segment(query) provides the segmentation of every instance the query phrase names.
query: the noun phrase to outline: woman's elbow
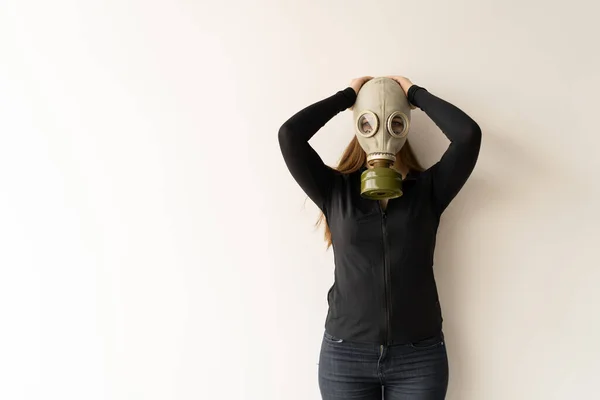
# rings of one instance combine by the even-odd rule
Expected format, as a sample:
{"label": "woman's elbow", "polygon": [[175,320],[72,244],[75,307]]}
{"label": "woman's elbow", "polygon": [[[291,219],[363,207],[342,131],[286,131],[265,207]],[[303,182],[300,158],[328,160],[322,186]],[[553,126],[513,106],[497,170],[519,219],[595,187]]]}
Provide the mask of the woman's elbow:
{"label": "woman's elbow", "polygon": [[466,139],[470,144],[479,148],[481,144],[482,136],[482,132],[480,127],[474,120],[473,122],[467,131],[466,135]]}
{"label": "woman's elbow", "polygon": [[289,147],[292,143],[293,137],[294,136],[290,128],[287,124],[284,123],[279,129],[278,134],[278,140],[279,144],[282,149]]}

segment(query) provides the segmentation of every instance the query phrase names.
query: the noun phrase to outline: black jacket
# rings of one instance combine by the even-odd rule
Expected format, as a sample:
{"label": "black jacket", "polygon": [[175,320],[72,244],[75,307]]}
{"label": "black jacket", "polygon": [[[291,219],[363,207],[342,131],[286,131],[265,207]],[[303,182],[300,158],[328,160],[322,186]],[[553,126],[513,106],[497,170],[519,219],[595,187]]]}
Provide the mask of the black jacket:
{"label": "black jacket", "polygon": [[354,104],[357,94],[349,87],[298,112],[282,125],[279,131],[279,143],[286,164],[295,180],[324,213],[331,231],[335,263],[334,283],[328,294],[329,307],[325,328],[332,335],[346,340],[390,345],[411,342],[438,334],[442,329],[442,315],[433,270],[433,260],[437,230],[441,214],[463,186],[474,168],[478,157],[482,134],[477,123],[457,107],[435,96],[422,87],[413,84],[408,93],[409,101],[428,115],[449,139],[451,143],[439,162],[423,172],[411,171],[403,183],[403,196],[389,201],[384,212],[378,202],[360,197],[360,174],[364,169],[351,174],[342,174],[327,166],[309,144],[309,139],[334,116]]}

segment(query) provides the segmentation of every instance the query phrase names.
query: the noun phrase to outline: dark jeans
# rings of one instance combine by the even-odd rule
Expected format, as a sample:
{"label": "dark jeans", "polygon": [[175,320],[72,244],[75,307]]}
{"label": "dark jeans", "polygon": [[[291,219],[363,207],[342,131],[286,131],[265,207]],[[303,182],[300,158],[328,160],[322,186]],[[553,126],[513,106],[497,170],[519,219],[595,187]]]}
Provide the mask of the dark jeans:
{"label": "dark jeans", "polygon": [[449,376],[447,355],[443,334],[414,343],[403,345],[382,346],[375,344],[354,343],[335,338],[325,331],[322,343],[319,364],[319,386],[323,400],[339,400],[343,399],[362,400],[443,400],[446,394]]}

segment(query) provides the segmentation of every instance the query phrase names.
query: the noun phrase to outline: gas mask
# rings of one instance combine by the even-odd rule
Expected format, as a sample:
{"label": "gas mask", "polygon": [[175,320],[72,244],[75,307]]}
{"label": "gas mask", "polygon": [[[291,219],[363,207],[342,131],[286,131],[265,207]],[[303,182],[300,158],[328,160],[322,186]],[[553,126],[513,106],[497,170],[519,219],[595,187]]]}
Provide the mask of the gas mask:
{"label": "gas mask", "polygon": [[400,173],[392,167],[396,159],[396,155],[406,142],[410,124],[410,115],[411,107],[403,90],[397,82],[390,78],[381,77],[372,79],[365,83],[359,91],[353,109],[356,134],[359,143],[367,155],[367,163],[369,168],[361,174],[361,196],[368,199],[377,200],[394,198],[402,196],[402,178]]}

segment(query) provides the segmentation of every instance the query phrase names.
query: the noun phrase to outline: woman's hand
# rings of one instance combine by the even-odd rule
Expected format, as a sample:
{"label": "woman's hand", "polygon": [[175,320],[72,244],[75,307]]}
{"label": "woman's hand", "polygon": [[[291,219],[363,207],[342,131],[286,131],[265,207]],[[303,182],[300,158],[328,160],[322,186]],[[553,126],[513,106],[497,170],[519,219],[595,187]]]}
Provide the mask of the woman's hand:
{"label": "woman's hand", "polygon": [[[360,89],[365,83],[374,78],[371,76],[365,76],[357,78],[356,78],[351,81],[349,85],[354,90],[357,95]],[[353,106],[349,107],[349,111],[353,109],[354,105]]]}
{"label": "woman's hand", "polygon": [[[400,85],[404,92],[407,97],[408,97],[408,91],[411,86],[413,86],[413,84],[408,78],[401,76],[386,76],[394,80]],[[413,109],[417,108],[414,105],[410,104],[411,108]]]}
{"label": "woman's hand", "polygon": [[390,78],[396,81],[402,88],[406,96],[407,94],[408,96],[408,91],[409,89],[413,84],[408,78],[401,76],[387,76],[387,78]]}
{"label": "woman's hand", "polygon": [[353,88],[357,95],[362,86],[368,81],[374,78],[371,76],[364,76],[362,77],[356,78],[351,81],[349,86]]}

